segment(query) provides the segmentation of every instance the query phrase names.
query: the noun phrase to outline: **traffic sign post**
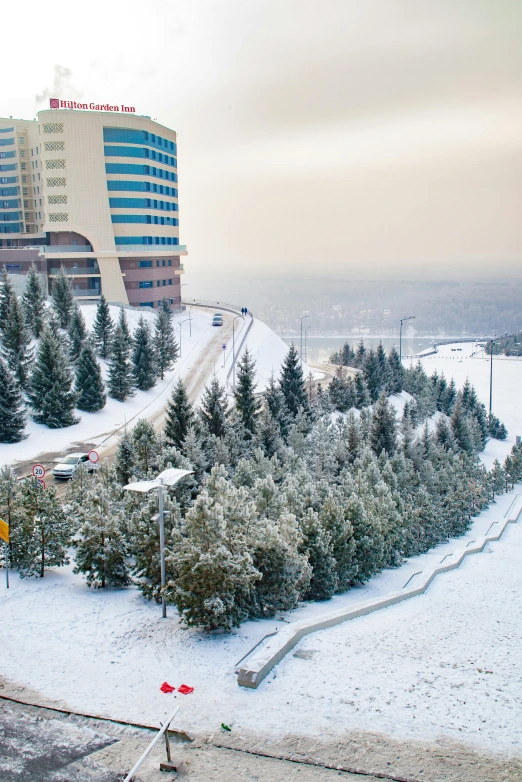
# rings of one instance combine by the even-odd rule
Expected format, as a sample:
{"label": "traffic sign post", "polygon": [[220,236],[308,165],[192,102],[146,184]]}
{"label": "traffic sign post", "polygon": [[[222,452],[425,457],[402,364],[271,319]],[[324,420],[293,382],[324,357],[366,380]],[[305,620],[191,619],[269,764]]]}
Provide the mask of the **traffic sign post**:
{"label": "traffic sign post", "polygon": [[97,451],[95,450],[91,450],[88,454],[88,458],[91,463],[93,464],[97,464],[99,460],[99,455]]}
{"label": "traffic sign post", "polygon": [[37,482],[43,489],[46,489],[46,484],[44,480],[39,478],[38,477]]}
{"label": "traffic sign post", "polygon": [[223,367],[225,367],[225,361],[227,345],[225,344],[222,345],[223,353]]}
{"label": "traffic sign post", "polygon": [[9,525],[4,521],[0,518],[0,539],[4,540],[5,557],[6,579],[6,588],[9,588],[9,572],[8,568],[9,558]]}
{"label": "traffic sign post", "polygon": [[32,474],[35,478],[39,479],[43,479],[46,473],[46,471],[42,464],[35,464],[32,469]]}

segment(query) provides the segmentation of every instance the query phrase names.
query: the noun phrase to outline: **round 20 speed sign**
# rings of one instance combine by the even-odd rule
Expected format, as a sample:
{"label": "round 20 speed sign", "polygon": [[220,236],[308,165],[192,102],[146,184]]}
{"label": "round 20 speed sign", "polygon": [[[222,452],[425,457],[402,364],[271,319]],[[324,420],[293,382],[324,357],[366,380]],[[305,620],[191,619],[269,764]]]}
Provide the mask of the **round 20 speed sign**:
{"label": "round 20 speed sign", "polygon": [[40,464],[35,464],[32,469],[32,474],[35,478],[39,479],[43,479],[46,473],[46,471],[44,467]]}

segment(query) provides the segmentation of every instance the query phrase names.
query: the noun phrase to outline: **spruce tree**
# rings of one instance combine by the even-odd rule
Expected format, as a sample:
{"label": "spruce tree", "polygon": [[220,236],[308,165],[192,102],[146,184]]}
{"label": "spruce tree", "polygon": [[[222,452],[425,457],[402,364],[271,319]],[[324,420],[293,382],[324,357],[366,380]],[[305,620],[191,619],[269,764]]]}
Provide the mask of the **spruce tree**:
{"label": "spruce tree", "polygon": [[129,349],[132,347],[132,335],[128,323],[124,307],[122,305],[120,308],[117,324],[117,327],[120,331],[122,336],[125,343]]}
{"label": "spruce tree", "polygon": [[132,367],[130,359],[130,343],[127,337],[126,328],[126,319],[122,308],[123,317],[121,316],[115,331],[111,346],[111,352],[109,364],[108,392],[109,396],[121,402],[133,395],[133,384]]}
{"label": "spruce tree", "polygon": [[148,390],[154,386],[156,381],[156,374],[155,357],[153,349],[151,334],[149,325],[144,319],[142,314],[134,333],[132,356],[132,370],[135,387],[141,390]]}
{"label": "spruce tree", "polygon": [[30,346],[31,338],[26,325],[23,308],[16,294],[11,300],[8,313],[8,323],[4,325],[3,334],[3,348],[2,353],[10,370],[21,388],[25,390],[28,386],[30,369],[33,358],[33,351]]}
{"label": "spruce tree", "polygon": [[11,303],[16,296],[11,279],[4,264],[2,270],[0,284],[0,336],[4,337],[4,332],[9,322],[9,313]]}
{"label": "spruce tree", "polygon": [[63,265],[58,274],[53,278],[51,292],[52,303],[61,328],[65,330],[69,328],[72,313],[75,305],[73,289],[70,278],[67,275]]}
{"label": "spruce tree", "polygon": [[76,364],[87,336],[87,330],[84,317],[78,304],[75,302],[71,313],[68,332],[69,340],[69,357],[72,362]]}
{"label": "spruce tree", "polygon": [[255,395],[256,382],[255,377],[255,362],[247,347],[244,353],[240,359],[237,366],[237,384],[234,393],[236,408],[240,416],[246,431],[253,435],[255,432],[257,419],[262,405]]}
{"label": "spruce tree", "polygon": [[116,452],[114,465],[116,477],[119,483],[124,486],[130,483],[132,478],[136,476],[136,468],[137,458],[135,445],[132,433],[125,429],[119,441]]}
{"label": "spruce tree", "polygon": [[[9,532],[8,563],[10,567],[17,567],[20,553],[20,546],[24,547],[21,540],[21,522],[22,516],[20,502],[20,483],[16,477],[12,469],[8,467],[4,467],[0,469],[0,518],[9,526]],[[2,544],[0,547],[0,561],[5,568],[5,548]]]}
{"label": "spruce tree", "polygon": [[24,439],[25,417],[22,396],[13,376],[3,361],[0,358],[0,443],[12,443],[19,442]]}
{"label": "spruce tree", "polygon": [[146,476],[151,468],[154,460],[159,451],[160,445],[152,424],[148,421],[144,419],[139,419],[133,430],[132,434],[134,446],[135,462],[137,471],[139,475]]}
{"label": "spruce tree", "polygon": [[156,316],[154,335],[154,347],[157,370],[161,379],[163,379],[166,372],[172,369],[179,353],[178,346],[175,338],[172,320],[172,312],[167,301],[164,297],[160,303]]}
{"label": "spruce tree", "polygon": [[283,363],[279,382],[280,388],[284,398],[286,407],[291,415],[294,419],[300,408],[303,408],[306,412],[309,408],[302,368],[296,347],[292,343]]}
{"label": "spruce tree", "polygon": [[23,481],[20,491],[20,508],[21,514],[18,541],[18,568],[21,577],[35,576],[43,577],[46,569],[61,566],[68,563],[67,548],[70,542],[70,528],[61,503],[56,496],[55,487],[44,488],[32,476]]}
{"label": "spruce tree", "polygon": [[382,394],[373,411],[370,439],[371,446],[376,455],[379,455],[383,449],[387,454],[391,455],[395,452],[397,443],[396,424],[396,418],[395,411],[384,394]]}
{"label": "spruce tree", "polygon": [[164,434],[168,444],[181,448],[188,431],[191,426],[194,422],[194,412],[183,382],[180,377],[173,391],[167,406]]}
{"label": "spruce tree", "polygon": [[32,337],[37,338],[41,336],[45,323],[45,306],[46,296],[43,284],[35,264],[32,263],[27,276],[26,284],[22,300],[25,313],[26,322]]}
{"label": "spruce tree", "polygon": [[462,450],[468,453],[473,453],[475,449],[471,428],[463,407],[461,396],[459,392],[451,417],[451,427],[457,446]]}
{"label": "spruce tree", "polygon": [[357,568],[355,558],[355,551],[356,547],[351,524],[344,516],[344,512],[341,502],[333,496],[328,496],[324,503],[319,514],[319,519],[326,532],[331,536],[331,553],[335,561],[335,569],[337,577],[336,591],[341,592],[349,589],[357,573]]}
{"label": "spruce tree", "polygon": [[47,327],[43,333],[38,349],[36,358],[30,380],[29,399],[34,412],[33,417],[36,422],[45,424],[51,428],[60,428],[70,426],[78,422],[73,413],[76,402],[76,395],[73,389],[73,377],[60,341]]}
{"label": "spruce tree", "polygon": [[273,373],[270,378],[269,383],[265,392],[265,398],[269,412],[274,419],[278,424],[280,428],[282,437],[285,438],[288,433],[291,420],[291,417],[287,407],[283,393],[276,383]]}
{"label": "spruce tree", "polygon": [[103,588],[110,586],[125,586],[131,583],[127,563],[127,545],[125,539],[125,510],[110,486],[105,485],[102,481],[98,481],[83,506],[83,523],[80,527],[76,542],[75,573],[82,573],[86,575],[86,579],[88,587]]}
{"label": "spruce tree", "polygon": [[365,360],[366,354],[366,348],[362,339],[362,337],[355,352],[354,363],[353,361],[355,367],[362,369]]}
{"label": "spruce tree", "polygon": [[388,389],[390,394],[398,394],[402,391],[404,382],[404,369],[401,363],[399,355],[395,348],[392,348],[388,356],[388,370],[389,374],[388,381]]}
{"label": "spruce tree", "polygon": [[106,395],[100,367],[96,359],[92,346],[86,341],[80,353],[76,369],[75,389],[77,396],[77,405],[78,409],[88,412],[95,412],[102,409],[106,403]]}
{"label": "spruce tree", "polygon": [[108,359],[111,349],[111,345],[114,328],[114,324],[110,314],[110,309],[103,293],[98,301],[95,319],[93,325],[92,333],[93,339],[98,355],[104,359]]}
{"label": "spruce tree", "polygon": [[366,354],[362,368],[365,382],[367,387],[371,402],[376,402],[380,396],[382,385],[381,367],[380,367],[377,355],[373,349],[370,349]]}
{"label": "spruce tree", "polygon": [[208,434],[218,437],[224,437],[227,427],[227,401],[225,388],[220,384],[216,375],[214,374],[209,386],[206,387],[202,397],[200,409],[200,418],[203,424],[204,428]]}
{"label": "spruce tree", "polygon": [[365,382],[363,372],[358,372],[355,377],[354,384],[355,406],[360,410],[366,407],[370,404],[370,397]]}

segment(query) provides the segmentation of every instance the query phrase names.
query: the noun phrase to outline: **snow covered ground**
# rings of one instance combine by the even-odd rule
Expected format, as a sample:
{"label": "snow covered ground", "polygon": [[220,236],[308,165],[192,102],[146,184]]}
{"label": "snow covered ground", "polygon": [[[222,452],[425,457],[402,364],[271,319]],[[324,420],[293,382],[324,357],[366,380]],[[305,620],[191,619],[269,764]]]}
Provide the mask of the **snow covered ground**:
{"label": "snow covered ground", "polygon": [[[237,663],[261,637],[285,622],[309,617],[401,588],[413,574],[486,531],[494,520],[504,517],[515,495],[522,492],[521,484],[478,516],[468,534],[372,578],[369,583],[325,603],[306,604],[290,614],[269,621],[249,622],[230,635],[210,635],[182,628],[172,607],[167,620],[161,620],[159,607],[144,600],[134,588],[91,592],[69,566],[50,573],[42,580],[12,578],[12,589],[0,592],[0,613],[3,633],[2,674],[13,682],[22,683],[76,710],[114,718],[156,723],[172,706],[172,697],[159,691],[163,680],[179,687],[183,683],[195,687],[194,693],[184,697],[180,725],[216,730],[221,722],[273,736],[286,731],[335,738],[351,730],[379,732],[404,739],[434,740],[442,736],[476,746],[482,750],[522,756],[522,679],[517,667],[522,631],[521,577],[522,569],[522,521],[509,527],[500,541],[489,544],[483,553],[467,558],[458,570],[439,576],[424,595],[373,614],[306,637],[255,691],[238,688],[234,671]],[[495,361],[495,411],[510,428],[510,440],[494,446],[505,455],[522,423],[518,391],[522,377],[522,362]],[[442,370],[460,386],[468,375],[485,403],[489,386],[489,367],[479,358],[454,359],[451,352],[424,359],[426,371]],[[264,371],[271,372],[270,359],[262,358]]]}

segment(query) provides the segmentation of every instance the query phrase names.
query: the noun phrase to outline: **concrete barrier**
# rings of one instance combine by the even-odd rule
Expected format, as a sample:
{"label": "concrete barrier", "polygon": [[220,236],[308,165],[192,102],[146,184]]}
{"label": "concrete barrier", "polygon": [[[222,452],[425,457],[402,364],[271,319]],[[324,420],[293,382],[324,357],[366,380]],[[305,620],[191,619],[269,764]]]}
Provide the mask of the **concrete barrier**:
{"label": "concrete barrier", "polygon": [[279,631],[275,635],[266,638],[264,643],[258,644],[244,657],[237,672],[238,685],[256,689],[267,675],[304,636],[371,613],[424,593],[437,575],[458,568],[467,555],[483,551],[488,542],[499,540],[507,525],[517,521],[522,511],[522,495],[518,494],[503,519],[498,522],[493,522],[485,536],[480,537],[449,555],[444,556],[438,565],[426,571],[414,574],[408,581],[403,589],[378,598],[367,600],[350,607],[325,614],[323,618],[293,623]]}

